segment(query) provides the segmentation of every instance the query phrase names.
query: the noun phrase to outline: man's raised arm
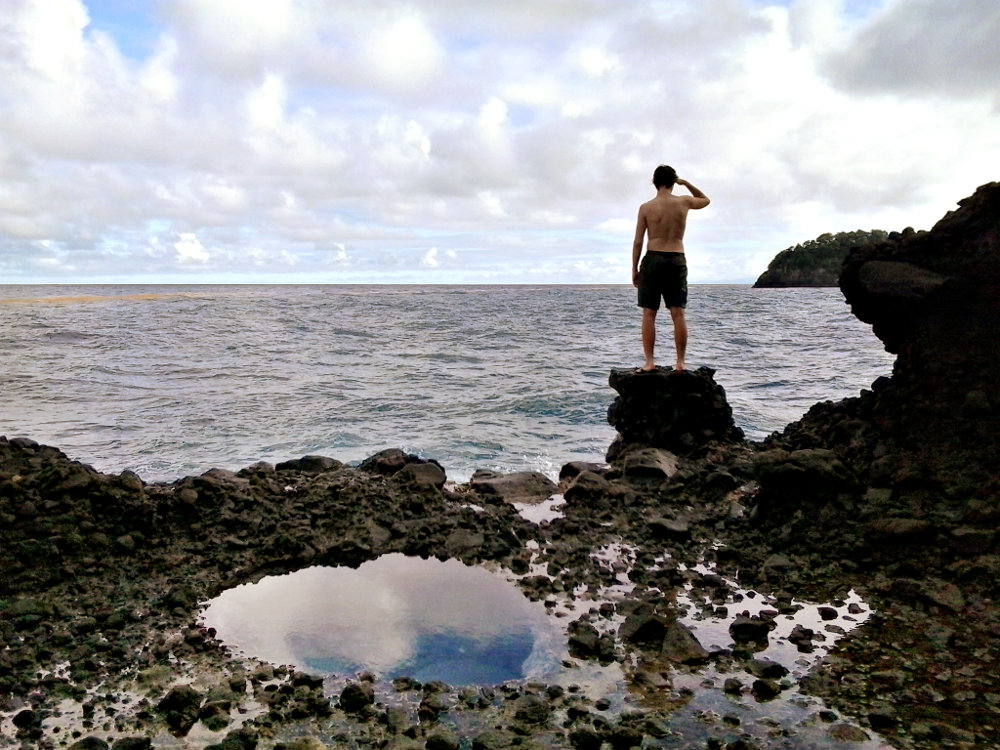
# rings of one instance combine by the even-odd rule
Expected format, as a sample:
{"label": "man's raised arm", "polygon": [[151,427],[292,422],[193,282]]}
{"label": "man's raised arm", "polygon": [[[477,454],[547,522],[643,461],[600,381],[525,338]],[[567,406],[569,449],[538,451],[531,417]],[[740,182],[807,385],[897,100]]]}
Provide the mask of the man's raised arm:
{"label": "man's raised arm", "polygon": [[677,178],[676,184],[686,187],[690,192],[692,196],[690,203],[690,208],[699,209],[706,207],[710,203],[710,199],[699,189],[685,179]]}

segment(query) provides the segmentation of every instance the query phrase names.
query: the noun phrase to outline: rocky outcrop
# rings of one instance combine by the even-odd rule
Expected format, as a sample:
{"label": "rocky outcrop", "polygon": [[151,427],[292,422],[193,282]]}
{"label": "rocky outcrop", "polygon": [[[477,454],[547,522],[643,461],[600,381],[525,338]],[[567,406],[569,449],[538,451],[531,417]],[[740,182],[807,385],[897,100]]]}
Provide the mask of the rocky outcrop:
{"label": "rocky outcrop", "polygon": [[923,570],[936,570],[979,555],[997,555],[995,526],[1000,520],[1000,385],[996,376],[996,336],[1000,326],[1000,182],[983,186],[928,231],[895,233],[890,239],[852,251],[842,268],[841,287],[852,309],[897,356],[891,378],[881,378],[855,399],[815,405],[802,419],[765,441],[768,451],[755,459],[759,490],[758,521],[766,526],[780,526],[793,544],[825,549],[830,556],[852,550],[858,564],[872,568],[910,564],[918,556]]}
{"label": "rocky outcrop", "polygon": [[681,371],[661,367],[649,372],[624,369],[611,370],[609,385],[619,394],[608,409],[608,421],[620,434],[608,450],[607,459],[612,462],[622,458],[631,446],[659,448],[683,455],[691,454],[712,443],[730,443],[743,441],[743,433],[734,423],[731,408],[726,400],[725,391],[714,379],[714,370],[706,367]]}
{"label": "rocky outcrop", "polygon": [[996,338],[1000,325],[1000,182],[982,186],[927,232],[906,231],[887,240],[855,250],[846,259],[839,282],[851,308],[897,356],[892,376],[875,382],[871,391],[837,405],[817,405],[799,422],[789,426],[772,444],[786,448],[826,448],[836,451],[874,491],[881,510],[936,522],[938,514],[961,517],[975,513],[979,503],[993,504],[1000,496],[1000,381],[996,376]]}
{"label": "rocky outcrop", "polygon": [[[384,451],[354,467],[318,455],[250,466],[237,472],[214,470],[168,484],[147,484],[134,474],[104,475],[32,440],[0,440],[0,696],[0,711],[12,712],[17,741],[24,746],[47,746],[52,734],[45,724],[65,697],[83,704],[81,711],[110,717],[134,736],[114,739],[115,746],[140,746],[159,732],[230,731],[219,747],[253,747],[256,740],[304,722],[379,746],[392,746],[397,734],[428,747],[465,745],[504,748],[551,743],[551,716],[560,715],[560,731],[616,746],[627,734],[630,746],[666,731],[670,708],[650,709],[635,727],[610,712],[607,698],[539,683],[503,686],[501,701],[490,690],[410,681],[392,686],[359,672],[340,691],[326,692],[323,679],[228,652],[196,618],[200,604],[230,587],[316,565],[355,566],[385,554],[459,559],[471,564],[488,561],[520,576],[519,585],[528,598],[568,604],[567,645],[575,658],[625,662],[652,696],[664,693],[666,668],[691,669],[721,655],[706,650],[678,619],[678,612],[664,592],[687,583],[707,595],[708,580],[686,574],[704,557],[704,540],[717,533],[731,505],[724,495],[737,481],[718,467],[691,465],[680,471],[678,457],[648,446],[650,464],[631,473],[599,464],[566,465],[559,486],[542,474],[478,472],[467,485],[443,484],[444,473],[435,463],[395,450]],[[576,593],[616,589],[630,562],[616,558],[624,545],[643,551],[624,602],[574,604]],[[566,494],[563,515],[543,524],[526,522],[510,502],[548,496],[559,489]],[[451,729],[454,711],[480,713],[471,725],[495,727],[489,736]],[[637,627],[620,634],[611,625],[616,612]],[[665,505],[659,491],[665,487],[678,498],[678,509]],[[145,695],[140,706],[122,699],[123,691]],[[701,508],[688,507],[697,495],[713,499]],[[105,744],[103,729],[84,743]],[[393,696],[422,689],[423,697]]]}
{"label": "rocky outcrop", "polygon": [[906,426],[937,450],[956,451],[973,461],[996,464],[998,443],[994,427],[1000,412],[1000,380],[996,376],[996,339],[1000,324],[1000,182],[981,186],[974,195],[959,202],[960,208],[948,214],[928,232],[907,231],[886,241],[858,249],[847,258],[839,282],[855,316],[869,323],[888,351],[898,354],[891,382],[882,384],[875,415]]}
{"label": "rocky outcrop", "polygon": [[[808,569],[834,564],[867,584],[880,609],[869,638],[848,642],[831,677],[812,681],[808,689],[836,703],[845,699],[839,683],[872,662],[872,642],[904,645],[900,667],[891,674],[864,681],[864,689],[853,694],[871,705],[869,723],[883,732],[908,731],[918,747],[969,746],[980,739],[955,731],[954,720],[977,725],[974,685],[996,660],[974,645],[992,641],[1000,631],[1000,612],[990,604],[1000,596],[1000,472],[1000,381],[997,377],[996,337],[1000,326],[1000,182],[984,185],[925,233],[908,230],[851,252],[844,262],[839,284],[850,307],[897,356],[891,377],[880,378],[857,398],[815,405],[802,419],[769,438],[753,462],[758,488],[748,530],[756,529],[761,540],[776,540],[785,553],[809,560]],[[943,724],[941,706],[951,715]],[[947,665],[965,665],[952,672]]]}

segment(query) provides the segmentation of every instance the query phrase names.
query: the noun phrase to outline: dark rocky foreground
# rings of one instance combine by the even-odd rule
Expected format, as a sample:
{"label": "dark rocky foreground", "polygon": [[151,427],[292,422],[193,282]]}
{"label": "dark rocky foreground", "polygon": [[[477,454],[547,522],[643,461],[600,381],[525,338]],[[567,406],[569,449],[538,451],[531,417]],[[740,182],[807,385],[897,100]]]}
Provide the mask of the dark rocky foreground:
{"label": "dark rocky foreground", "polygon": [[[803,419],[758,445],[743,441],[712,371],[612,372],[610,383],[619,394],[608,413],[619,434],[605,465],[566,465],[557,486],[541,475],[477,473],[465,486],[448,483],[439,465],[389,449],[353,468],[320,456],[149,485],[133,474],[103,475],[29,439],[0,440],[0,742],[10,747],[435,748],[824,747],[871,747],[881,737],[899,747],[1000,747],[1000,609],[998,605],[1000,494],[1000,410],[994,342],[1000,319],[1000,183],[982,187],[928,233],[910,233],[851,253],[840,283],[852,308],[898,356],[894,374],[852,400],[816,405]],[[478,689],[402,680],[388,686],[374,675],[347,675],[338,683],[231,654],[198,621],[199,604],[238,584],[312,565],[352,565],[393,552],[505,568],[527,594],[565,615],[570,670],[600,663],[621,665],[627,701],[593,695],[582,686],[529,683]],[[783,616],[812,601],[845,601],[850,588],[860,592],[876,613],[804,675],[757,657]],[[772,723],[765,734],[751,731],[746,707],[802,693],[822,696],[830,708],[817,712],[810,731],[824,742],[805,744],[806,728]],[[698,713],[701,735],[682,735],[669,723],[692,699],[691,680],[714,684],[732,708]],[[731,647],[699,642],[681,619],[683,597],[697,603],[706,618],[728,618]],[[560,519],[529,524],[511,503],[541,500],[560,490],[566,499]],[[769,597],[760,614],[742,616],[733,581]],[[799,628],[786,638],[804,655],[822,648],[825,631]],[[595,552],[613,545],[629,552],[610,564]],[[632,588],[609,596],[627,566]]]}

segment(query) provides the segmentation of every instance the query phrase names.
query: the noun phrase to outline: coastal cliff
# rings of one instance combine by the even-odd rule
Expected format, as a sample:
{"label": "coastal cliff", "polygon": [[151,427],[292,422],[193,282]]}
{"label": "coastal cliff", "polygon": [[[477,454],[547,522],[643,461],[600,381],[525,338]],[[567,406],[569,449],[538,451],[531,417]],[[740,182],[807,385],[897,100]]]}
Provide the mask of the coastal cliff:
{"label": "coastal cliff", "polygon": [[[972,501],[994,502],[1000,495],[1000,477],[996,474],[1000,456],[1000,390],[995,376],[996,356],[995,344],[1000,315],[1000,184],[985,184],[927,232],[906,232],[892,239],[855,249],[845,261],[839,283],[856,317],[872,325],[873,332],[897,358],[890,378],[880,378],[866,394],[834,406],[820,405],[771,441],[775,444],[800,447],[821,445],[841,452],[871,481],[891,490],[900,509],[912,507],[911,499],[921,492],[934,494],[933,507],[963,513]],[[845,429],[836,419],[860,420],[856,430]]]}

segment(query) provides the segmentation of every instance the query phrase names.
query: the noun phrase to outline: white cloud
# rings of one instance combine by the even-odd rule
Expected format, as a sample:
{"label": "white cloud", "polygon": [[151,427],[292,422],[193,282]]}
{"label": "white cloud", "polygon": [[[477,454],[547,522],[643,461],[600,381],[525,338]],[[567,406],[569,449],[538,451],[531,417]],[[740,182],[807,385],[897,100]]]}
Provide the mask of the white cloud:
{"label": "white cloud", "polygon": [[408,10],[394,17],[389,16],[389,11],[384,11],[375,17],[372,30],[367,41],[367,53],[368,61],[381,80],[391,88],[405,90],[426,86],[438,72],[444,59],[444,52],[423,19]]}
{"label": "white cloud", "polygon": [[163,105],[171,105],[176,99],[180,86],[180,81],[174,70],[178,49],[176,41],[169,37],[165,37],[160,40],[154,53],[140,69],[138,75],[139,83],[146,92],[152,102],[157,102]]}
{"label": "white cloud", "polygon": [[164,11],[169,14],[179,41],[191,54],[191,63],[201,70],[207,69],[217,74],[228,76],[253,76],[265,69],[270,61],[296,48],[298,32],[304,31],[302,24],[302,4],[289,0],[177,0],[164,6]]}
{"label": "white cloud", "polygon": [[602,0],[484,3],[461,0],[328,4],[302,0],[177,0],[148,15],[146,54],[125,54],[127,26],[101,28],[81,0],[8,0],[0,17],[0,265],[5,280],[77,279],[155,277],[197,267],[204,277],[294,272],[325,280],[382,280],[385,258],[399,258],[397,280],[526,280],[534,258],[544,253],[560,282],[599,278],[605,257],[629,258],[636,206],[651,195],[650,171],[667,162],[713,197],[710,208],[691,217],[688,239],[693,281],[756,277],[761,258],[824,232],[861,228],[928,227],[979,184],[995,178],[1000,157],[1000,82],[993,49],[1000,8],[938,0],[874,0],[861,6],[836,0],[710,0],[702,3],[644,0],[612,7]]}
{"label": "white cloud", "polygon": [[482,191],[477,194],[483,209],[487,215],[497,218],[502,218],[510,215],[505,209],[501,200],[497,195],[490,191]]}
{"label": "white cloud", "polygon": [[284,112],[287,98],[287,94],[282,77],[272,74],[267,74],[260,86],[250,92],[246,98],[246,106],[249,125],[252,129],[266,131],[278,131],[284,124]]}
{"label": "white cloud", "polygon": [[613,218],[601,222],[596,225],[596,229],[613,234],[621,235],[634,234],[636,223],[635,218],[628,219],[622,218]]}
{"label": "white cloud", "polygon": [[507,123],[508,117],[508,108],[505,102],[501,99],[497,97],[492,97],[480,107],[479,118],[479,125],[485,133],[491,136],[498,135],[502,135],[504,127]]}
{"label": "white cloud", "polygon": [[420,260],[420,265],[426,268],[437,268],[440,264],[438,257],[439,252],[437,247],[432,247],[425,253],[423,255]]}
{"label": "white cloud", "polygon": [[9,34],[18,38],[23,43],[15,50],[20,53],[27,70],[35,74],[42,80],[56,81],[75,74],[85,63],[85,50],[80,43],[82,32],[90,19],[82,4],[74,0],[56,0],[46,3],[29,0],[15,0],[14,7],[6,10],[2,29],[5,36]]}
{"label": "white cloud", "polygon": [[577,54],[577,63],[586,74],[594,78],[598,78],[619,67],[618,60],[601,47],[587,46],[579,50]]}
{"label": "white cloud", "polygon": [[182,233],[179,237],[178,241],[174,243],[174,247],[178,261],[183,264],[187,263],[204,264],[209,261],[210,255],[195,234],[191,233]]}

